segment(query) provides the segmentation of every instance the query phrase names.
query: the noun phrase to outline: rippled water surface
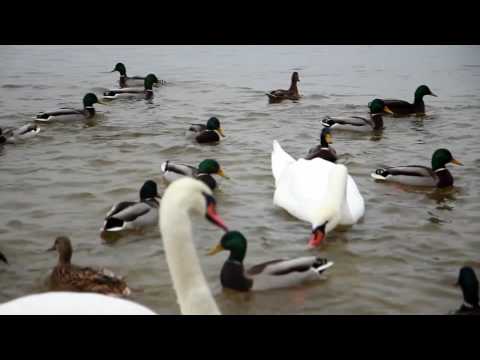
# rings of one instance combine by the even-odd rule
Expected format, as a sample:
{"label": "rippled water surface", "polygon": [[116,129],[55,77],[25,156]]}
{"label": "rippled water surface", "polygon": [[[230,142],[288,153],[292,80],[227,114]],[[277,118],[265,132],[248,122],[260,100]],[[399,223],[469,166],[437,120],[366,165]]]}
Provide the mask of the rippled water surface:
{"label": "rippled water surface", "polygon": [[[156,90],[154,101],[120,101],[108,106],[95,105],[99,114],[94,124],[41,124],[42,132],[29,142],[0,148],[0,248],[9,259],[10,265],[0,264],[0,302],[45,289],[44,282],[57,258],[46,251],[57,235],[70,235],[74,246],[74,263],[106,267],[126,276],[134,292],[133,299],[167,315],[179,312],[164,256],[162,241],[157,230],[128,236],[107,244],[98,236],[103,217],[115,201],[137,199],[140,186],[148,178],[161,183],[160,164],[167,159],[195,164],[206,158],[217,158],[232,180],[221,179],[216,195],[219,212],[231,228],[241,230],[249,241],[246,265],[275,258],[319,254],[336,262],[320,282],[289,289],[262,292],[245,295],[220,290],[219,273],[227,253],[208,258],[203,254],[221,238],[221,231],[198,218],[195,225],[195,241],[205,274],[224,314],[390,314],[447,313],[461,303],[460,290],[454,286],[459,267],[467,263],[480,270],[478,229],[480,209],[479,179],[480,81],[480,47],[447,46],[38,46],[0,46],[0,126],[21,126],[39,111],[65,106],[80,106],[84,93],[115,86],[119,74],[106,73],[119,61],[125,62],[129,76],[153,72],[170,84]],[[412,101],[415,88],[425,82],[439,98],[426,97],[427,118],[385,118],[386,129],[380,137],[334,132],[334,147],[355,180],[366,201],[366,215],[359,225],[329,234],[326,245],[313,251],[306,248],[311,227],[272,205],[274,187],[270,164],[271,141],[277,138],[288,153],[300,158],[317,142],[321,119],[327,115],[366,115],[366,104],[375,97],[399,98]],[[448,147],[465,167],[448,165],[455,179],[455,189],[445,192],[404,188],[375,183],[368,174],[381,165],[430,164],[431,154],[439,147]],[[190,122],[204,122],[212,115],[220,118],[227,136],[218,146],[202,146],[189,142],[183,135]],[[305,96],[297,103],[268,104],[264,91],[288,87],[292,70],[300,73],[299,91]]]}

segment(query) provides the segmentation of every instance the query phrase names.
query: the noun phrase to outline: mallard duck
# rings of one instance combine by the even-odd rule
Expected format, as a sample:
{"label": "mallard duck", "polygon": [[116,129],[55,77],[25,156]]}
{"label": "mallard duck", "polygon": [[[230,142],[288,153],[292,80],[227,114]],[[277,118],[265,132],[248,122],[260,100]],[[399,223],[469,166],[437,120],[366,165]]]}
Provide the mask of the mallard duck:
{"label": "mallard duck", "polygon": [[144,80],[144,89],[137,88],[133,87],[117,89],[110,89],[104,92],[103,99],[113,100],[121,98],[136,98],[148,100],[152,100],[154,95],[153,90],[153,85],[157,79],[154,74],[149,74]]}
{"label": "mallard duck", "polygon": [[265,94],[269,97],[269,103],[278,103],[282,101],[287,99],[292,100],[299,100],[301,96],[300,95],[297,86],[297,82],[300,82],[298,72],[293,72],[291,79],[291,84],[289,89],[287,90],[280,89],[271,91]]}
{"label": "mallard duck", "polygon": [[0,253],[0,260],[6,263],[7,265],[8,263],[6,256],[1,252]]}
{"label": "mallard duck", "polygon": [[82,267],[71,264],[72,252],[73,252],[71,242],[68,237],[61,236],[56,238],[54,245],[47,251],[57,251],[59,255],[59,259],[58,263],[54,268],[49,278],[50,284],[50,288],[54,290],[63,290],[83,292],[92,292],[113,295],[129,295],[130,291],[126,283],[122,278],[118,277],[110,271],[106,269],[95,269],[88,267]]}
{"label": "mallard duck", "polygon": [[308,154],[305,158],[306,160],[310,160],[317,157],[331,162],[336,163],[337,159],[336,152],[334,148],[329,145],[333,142],[331,131],[327,128],[323,128],[320,137],[320,144],[310,149]]}
{"label": "mallard duck", "polygon": [[459,275],[457,285],[461,286],[464,301],[462,305],[455,313],[465,315],[480,315],[479,294],[479,283],[476,275],[474,271],[471,267],[466,266],[461,268]]}
{"label": "mallard duck", "polygon": [[272,288],[291,286],[307,281],[320,279],[319,275],[334,263],[323,258],[312,256],[289,259],[278,259],[265,262],[254,266],[245,271],[243,263],[247,249],[247,241],[243,234],[237,231],[228,231],[221,239],[220,243],[209,252],[208,255],[213,255],[221,251],[226,250],[230,251],[229,257],[225,262],[222,268],[220,276],[221,283],[223,287],[239,291],[262,290]]}
{"label": "mallard duck", "polygon": [[27,124],[17,128],[0,128],[0,144],[9,143],[15,143],[19,141],[23,141],[35,136],[40,132],[40,128],[35,124]]}
{"label": "mallard duck", "polygon": [[464,165],[453,157],[449,150],[445,149],[438,149],[433,153],[432,160],[432,169],[424,166],[412,165],[397,167],[390,167],[377,169],[371,176],[377,180],[400,183],[405,185],[422,186],[435,187],[442,188],[452,186],[454,182],[454,180],[449,170],[444,166],[448,163],[451,163],[459,165]]}
{"label": "mallard duck", "polygon": [[[144,86],[144,83],[145,77],[136,76],[132,77],[128,77],[126,73],[126,68],[124,64],[122,63],[117,63],[114,69],[110,72],[114,72],[117,71],[120,73],[119,86],[120,88],[133,87],[139,87]],[[154,75],[155,76],[155,80],[154,85],[156,86],[160,85],[164,85],[167,83],[163,80],[158,80],[156,76]]]}
{"label": "mallard duck", "polygon": [[203,182],[213,190],[217,187],[217,183],[212,175],[215,174],[227,178],[227,177],[217,161],[212,159],[205,159],[198,166],[198,168],[184,164],[176,164],[170,161],[162,162],[161,169],[165,180],[169,183],[186,176],[194,178]]}
{"label": "mallard duck", "polygon": [[200,124],[191,124],[191,125],[187,132],[187,137],[195,139],[198,143],[207,143],[218,142],[222,139],[220,138],[225,136],[224,132],[220,124],[220,121],[216,117],[212,117],[207,121],[206,125]]}
{"label": "mallard duck", "polygon": [[379,99],[375,99],[370,104],[371,113],[370,118],[366,118],[358,116],[340,117],[334,117],[326,116],[321,122],[324,127],[339,130],[344,130],[360,132],[365,132],[378,131],[384,128],[382,113],[384,112],[392,114],[394,113],[385,105],[383,101]]}
{"label": "mallard duck", "polygon": [[63,108],[55,111],[49,112],[43,112],[38,114],[34,119],[41,122],[62,121],[77,121],[89,119],[95,116],[95,108],[92,106],[96,103],[106,105],[98,99],[96,95],[92,93],[89,93],[84,96],[83,101],[84,109]]}
{"label": "mallard duck", "polygon": [[[423,99],[424,96],[429,95],[437,97],[426,85],[420,85],[416,90],[414,96],[414,102],[415,103],[411,104],[406,101],[400,100],[386,99],[382,99],[387,107],[396,115],[411,115],[409,114],[424,115],[425,113],[425,105]],[[373,112],[372,108],[373,100],[369,105],[371,112]]]}
{"label": "mallard duck", "polygon": [[295,160],[283,150],[278,142],[274,140],[271,158],[273,175],[275,180],[274,204],[284,209],[295,217],[312,224],[312,233],[309,243],[309,247],[317,247],[325,238],[327,233],[331,231],[338,225],[352,225],[356,223],[363,217],[365,210],[364,200],[357,187],[344,165],[333,163],[320,158],[309,160],[301,159]]}
{"label": "mallard duck", "polygon": [[145,182],[140,190],[140,202],[134,202],[126,201],[115,204],[107,214],[101,231],[112,232],[130,229],[140,229],[158,224],[158,215],[159,201],[156,199],[160,197],[157,190],[157,184],[151,180]]}

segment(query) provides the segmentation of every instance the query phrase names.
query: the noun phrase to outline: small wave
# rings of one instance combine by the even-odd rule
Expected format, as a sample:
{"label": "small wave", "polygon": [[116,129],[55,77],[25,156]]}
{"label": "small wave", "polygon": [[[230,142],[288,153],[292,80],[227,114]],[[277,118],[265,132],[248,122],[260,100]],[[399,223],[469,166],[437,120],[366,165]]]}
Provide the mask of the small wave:
{"label": "small wave", "polygon": [[31,85],[29,84],[25,85],[17,84],[5,84],[1,86],[3,87],[1,88],[9,89],[13,89],[24,88],[31,87]]}

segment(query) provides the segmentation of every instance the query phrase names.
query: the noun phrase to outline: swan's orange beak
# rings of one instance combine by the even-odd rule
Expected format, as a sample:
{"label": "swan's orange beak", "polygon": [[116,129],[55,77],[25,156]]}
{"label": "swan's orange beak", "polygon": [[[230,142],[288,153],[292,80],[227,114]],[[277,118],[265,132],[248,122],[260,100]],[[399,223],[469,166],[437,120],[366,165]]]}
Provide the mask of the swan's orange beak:
{"label": "swan's orange beak", "polygon": [[318,247],[325,238],[326,237],[325,230],[325,223],[324,225],[317,227],[313,230],[308,244],[309,248],[313,248]]}
{"label": "swan's orange beak", "polygon": [[207,207],[207,212],[206,216],[209,221],[221,228],[225,231],[228,231],[228,229],[224,222],[220,217],[216,211],[216,208],[215,203],[209,203]]}

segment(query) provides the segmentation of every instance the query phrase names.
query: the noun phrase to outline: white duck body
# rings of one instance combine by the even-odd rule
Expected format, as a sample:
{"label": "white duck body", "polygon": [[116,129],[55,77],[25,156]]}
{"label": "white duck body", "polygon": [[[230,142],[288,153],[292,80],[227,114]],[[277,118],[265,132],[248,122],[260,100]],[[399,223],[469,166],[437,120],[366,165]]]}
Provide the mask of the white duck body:
{"label": "white duck body", "polygon": [[325,231],[328,232],[332,230],[338,225],[353,225],[364,215],[365,209],[364,201],[353,179],[348,174],[346,167],[340,164],[335,164],[319,158],[308,160],[301,159],[295,160],[281,148],[278,142],[274,139],[272,157],[272,170],[275,181],[276,189],[274,195],[274,204],[284,209],[292,215],[304,221],[311,223],[313,229],[328,221]]}
{"label": "white duck body", "polygon": [[118,99],[141,99],[145,98],[145,91],[143,88],[133,87],[128,87],[130,88],[110,89],[104,92],[103,99],[113,100]]}

